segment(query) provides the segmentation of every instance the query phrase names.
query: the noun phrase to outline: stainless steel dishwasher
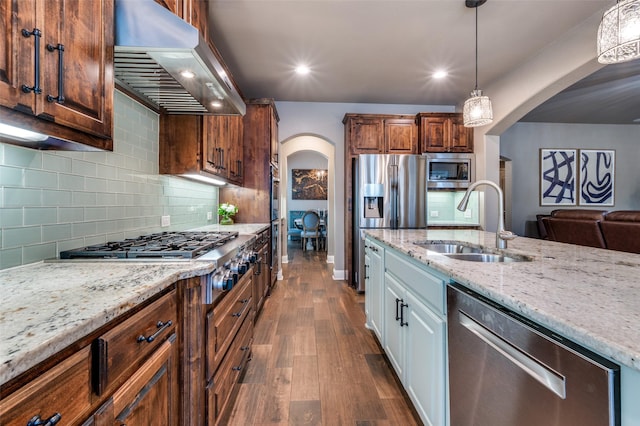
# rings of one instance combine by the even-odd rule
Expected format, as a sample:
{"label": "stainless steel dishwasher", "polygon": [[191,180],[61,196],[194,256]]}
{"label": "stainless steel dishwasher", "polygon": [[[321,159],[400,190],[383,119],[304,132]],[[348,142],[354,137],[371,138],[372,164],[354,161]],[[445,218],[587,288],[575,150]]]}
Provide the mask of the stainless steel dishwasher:
{"label": "stainless steel dishwasher", "polygon": [[450,425],[455,426],[588,426],[620,425],[620,375],[619,366],[540,326],[458,284],[450,284],[447,289],[450,408]]}

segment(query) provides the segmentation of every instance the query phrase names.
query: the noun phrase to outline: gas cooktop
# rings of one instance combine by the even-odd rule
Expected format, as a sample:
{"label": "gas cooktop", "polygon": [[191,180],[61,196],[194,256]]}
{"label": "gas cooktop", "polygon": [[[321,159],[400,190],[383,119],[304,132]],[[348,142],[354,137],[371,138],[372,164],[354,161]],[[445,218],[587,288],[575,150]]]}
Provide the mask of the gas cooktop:
{"label": "gas cooktop", "polygon": [[238,237],[238,232],[209,232],[188,231],[184,232],[164,232],[141,236],[136,238],[110,242],[60,252],[60,259],[118,259],[153,258],[194,259],[217,248]]}

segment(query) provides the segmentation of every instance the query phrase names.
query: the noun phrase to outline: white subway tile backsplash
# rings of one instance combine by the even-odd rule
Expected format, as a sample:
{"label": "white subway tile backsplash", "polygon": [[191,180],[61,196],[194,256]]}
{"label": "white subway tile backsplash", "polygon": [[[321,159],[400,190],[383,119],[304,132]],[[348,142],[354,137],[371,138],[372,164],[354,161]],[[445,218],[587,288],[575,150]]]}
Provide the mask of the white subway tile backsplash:
{"label": "white subway tile backsplash", "polygon": [[61,156],[54,153],[50,154],[45,152],[42,157],[43,163],[43,169],[46,170],[66,173],[70,173],[72,170],[72,159],[70,158]]}
{"label": "white subway tile backsplash", "polygon": [[23,168],[6,166],[0,166],[0,182],[3,186],[20,187],[25,187],[24,181],[25,183],[24,174],[25,170]]}
{"label": "white subway tile backsplash", "polygon": [[16,208],[8,208],[0,209],[0,229],[3,228],[22,226],[23,224],[23,208],[20,207]]}
{"label": "white subway tile backsplash", "polygon": [[54,207],[24,207],[24,226],[38,225],[51,224],[57,223],[57,209]]}
{"label": "white subway tile backsplash", "polygon": [[3,240],[3,248],[9,248],[35,244],[41,242],[41,226],[24,226],[19,228],[4,228],[2,236]]}
{"label": "white subway tile backsplash", "polygon": [[71,224],[57,224],[55,225],[44,225],[42,228],[42,242],[54,242],[62,240],[67,240],[71,238]]}
{"label": "white subway tile backsplash", "polygon": [[18,266],[23,264],[22,251],[22,247],[17,248],[7,249],[0,250],[0,269],[3,269]]}
{"label": "white subway tile backsplash", "polygon": [[58,223],[65,223],[80,222],[85,220],[84,215],[84,207],[58,207]]}
{"label": "white subway tile backsplash", "polygon": [[73,191],[57,190],[42,190],[42,206],[59,206],[63,207],[72,205]]}
{"label": "white subway tile backsplash", "polygon": [[5,187],[3,196],[4,202],[4,207],[13,207],[36,206],[42,206],[42,190],[30,188],[21,188]]}
{"label": "white subway tile backsplash", "polygon": [[24,263],[30,263],[38,261],[45,259],[57,257],[57,246],[55,242],[51,242],[53,243],[48,243],[29,246],[25,246],[23,249],[23,259]]}
{"label": "white subway tile backsplash", "polygon": [[76,191],[81,191],[85,189],[85,177],[79,175],[60,173],[58,176],[58,188],[63,190]]}
{"label": "white subway tile backsplash", "polygon": [[[39,151],[0,143],[0,268],[6,268],[55,256],[59,251],[162,231],[187,229],[207,224],[206,215],[217,204],[218,192],[217,188],[175,177],[158,174],[158,152],[159,116],[116,90],[114,110],[114,152],[85,152]],[[160,217],[166,214],[172,215],[172,227],[160,228]]]}
{"label": "white subway tile backsplash", "polygon": [[5,145],[3,163],[1,164],[34,169],[42,169],[42,155],[41,151],[29,149],[11,145]]}

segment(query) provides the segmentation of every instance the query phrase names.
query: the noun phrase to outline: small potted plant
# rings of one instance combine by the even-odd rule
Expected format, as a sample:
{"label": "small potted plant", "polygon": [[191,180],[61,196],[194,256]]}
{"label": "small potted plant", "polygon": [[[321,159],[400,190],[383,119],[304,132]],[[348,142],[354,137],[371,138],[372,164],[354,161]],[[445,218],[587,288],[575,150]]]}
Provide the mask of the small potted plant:
{"label": "small potted plant", "polygon": [[235,215],[238,211],[237,206],[227,203],[221,203],[218,208],[218,214],[221,218],[219,223],[222,225],[230,225],[234,223],[234,222],[231,216]]}

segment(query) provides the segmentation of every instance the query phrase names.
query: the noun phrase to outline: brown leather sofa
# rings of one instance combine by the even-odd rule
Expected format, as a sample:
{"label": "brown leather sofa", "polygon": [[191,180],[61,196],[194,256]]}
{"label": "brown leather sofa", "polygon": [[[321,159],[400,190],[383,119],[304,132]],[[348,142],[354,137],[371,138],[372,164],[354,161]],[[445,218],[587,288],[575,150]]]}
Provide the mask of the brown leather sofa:
{"label": "brown leather sofa", "polygon": [[537,215],[541,237],[546,232],[546,238],[552,241],[562,242],[634,253],[640,253],[640,210],[616,211],[573,209],[559,209],[553,211],[548,215]]}
{"label": "brown leather sofa", "polygon": [[600,225],[607,248],[614,250],[636,253],[640,253],[640,211],[613,211],[606,214]]}
{"label": "brown leather sofa", "polygon": [[602,248],[606,248],[606,243],[599,225],[603,221],[606,211],[602,210],[561,209],[552,211],[550,216],[541,218],[544,224],[548,235],[549,240],[593,247]]}

